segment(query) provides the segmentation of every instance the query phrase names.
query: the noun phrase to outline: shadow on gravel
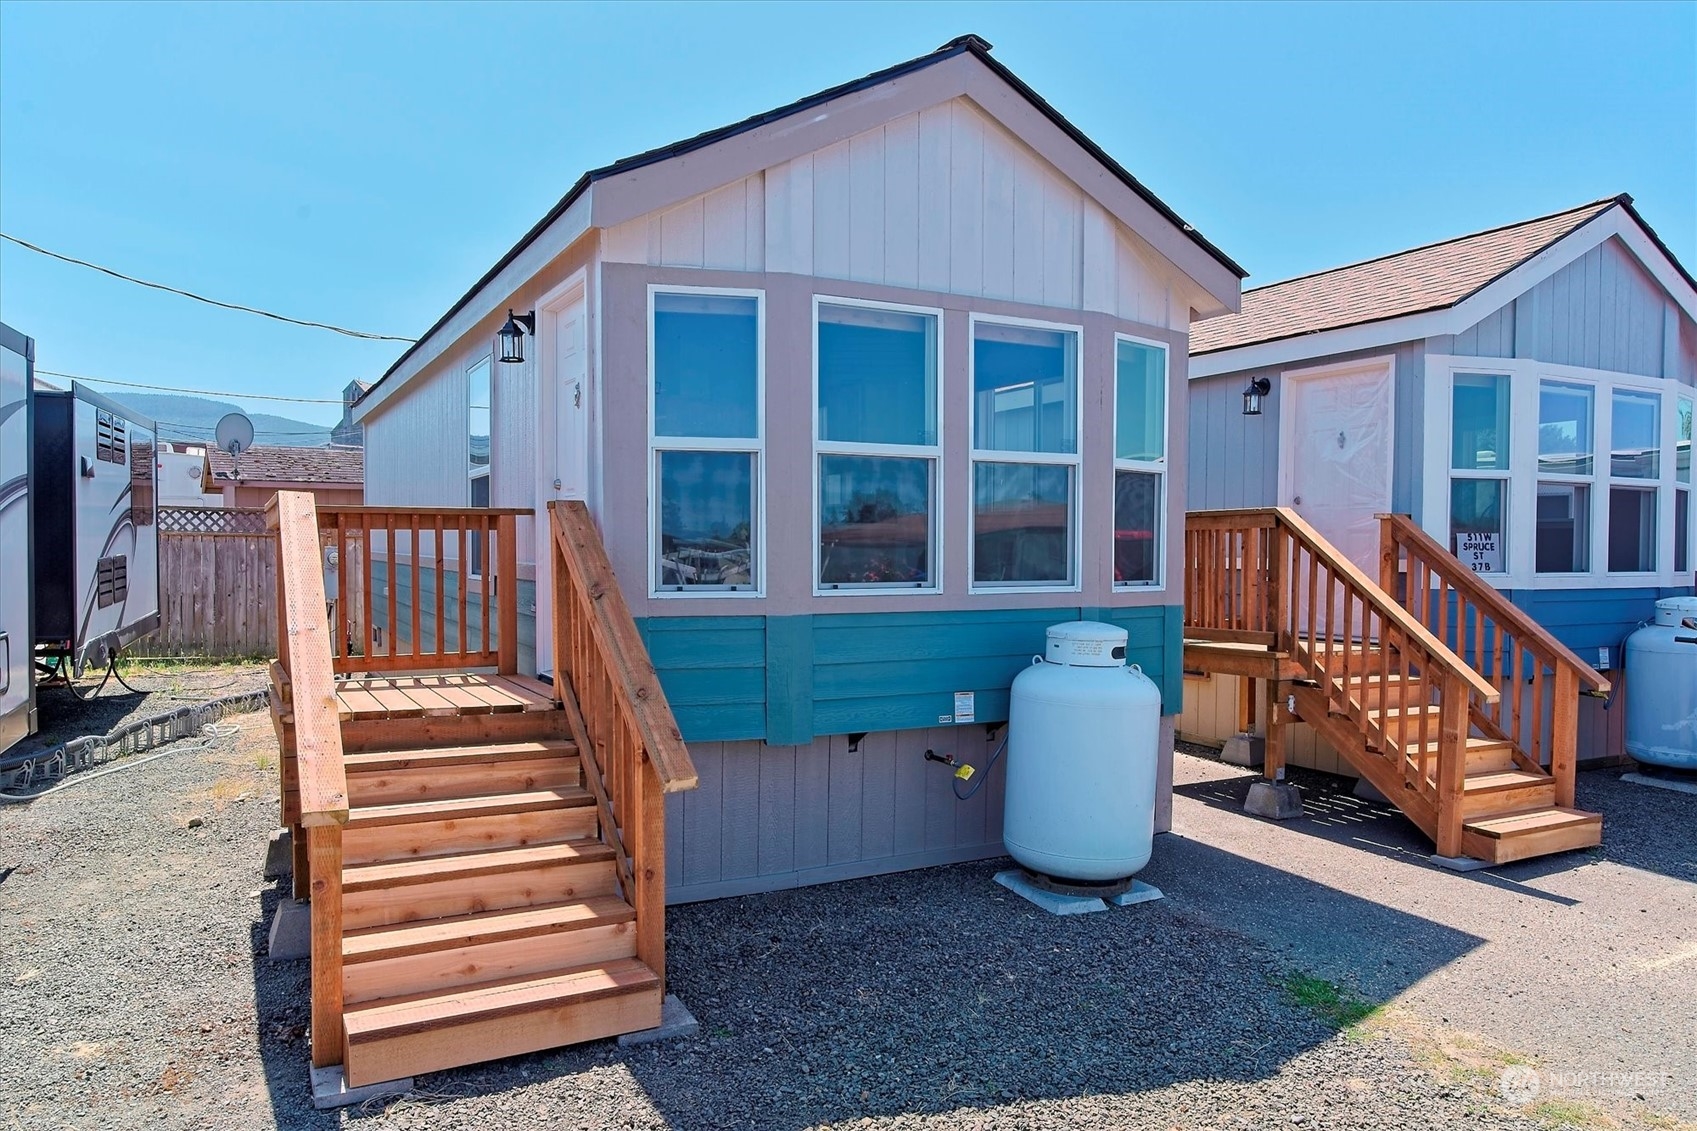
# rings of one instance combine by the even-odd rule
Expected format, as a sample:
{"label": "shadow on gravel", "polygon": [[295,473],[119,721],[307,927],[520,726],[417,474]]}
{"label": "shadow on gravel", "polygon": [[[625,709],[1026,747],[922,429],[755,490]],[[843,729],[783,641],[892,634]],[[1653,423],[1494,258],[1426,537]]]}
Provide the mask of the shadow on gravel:
{"label": "shadow on gravel", "polygon": [[[1252,942],[1181,896],[1106,913],[1063,918],[1045,914],[991,882],[1005,859],[672,909],[669,935],[672,987],[696,1013],[702,1033],[693,1041],[617,1054],[672,1126],[794,1128],[871,1116],[987,1108],[1023,1100],[1137,1093],[1187,1081],[1258,1081],[1336,1033],[1334,1027],[1289,1003],[1274,982],[1305,961]],[[1341,931],[1371,930],[1402,941],[1398,963],[1374,970],[1358,989],[1377,1004],[1461,956],[1483,941],[1193,842],[1161,837],[1147,878],[1164,887],[1179,870],[1211,888],[1230,887],[1245,901],[1280,904],[1285,914]]]}
{"label": "shadow on gravel", "polygon": [[[316,1111],[311,1102],[309,1025],[310,1019],[310,963],[304,960],[272,964],[267,954],[269,926],[278,902],[289,895],[289,878],[262,887],[256,913],[260,918],[249,927],[253,961],[253,983],[258,1031],[255,1035],[276,1127],[291,1129],[339,1127],[339,1113]],[[363,1113],[356,1107],[348,1115],[356,1117]]]}
{"label": "shadow on gravel", "polygon": [[[1578,901],[1525,885],[1533,881],[1603,860],[1697,884],[1697,853],[1691,850],[1689,838],[1679,832],[1697,822],[1697,796],[1622,782],[1619,767],[1581,772],[1576,781],[1576,806],[1604,815],[1604,842],[1601,846],[1458,875],[1459,877],[1570,907]],[[1355,779],[1289,766],[1286,778],[1303,788],[1304,816],[1277,824],[1329,842],[1385,857],[1425,861],[1433,851],[1432,843],[1395,806],[1354,797]],[[1251,821],[1263,820],[1243,813],[1244,799],[1258,772],[1245,770],[1227,778],[1175,785],[1175,793]]]}

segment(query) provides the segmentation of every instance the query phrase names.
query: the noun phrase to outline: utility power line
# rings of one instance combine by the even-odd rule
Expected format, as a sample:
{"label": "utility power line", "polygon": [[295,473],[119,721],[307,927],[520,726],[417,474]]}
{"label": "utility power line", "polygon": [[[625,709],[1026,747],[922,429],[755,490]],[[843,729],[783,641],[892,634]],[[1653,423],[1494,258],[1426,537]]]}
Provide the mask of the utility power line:
{"label": "utility power line", "polygon": [[228,397],[294,403],[342,405],[343,401],[339,399],[309,398],[164,386],[155,384],[133,382],[82,375],[42,369],[35,369],[38,375],[85,382],[113,385],[162,392],[182,393],[215,397]]}
{"label": "utility power line", "polygon": [[326,330],[358,339],[415,343],[417,339],[360,331],[316,321],[299,319],[240,304],[225,302],[175,287],[134,277],[107,267],[50,250],[1,231],[0,238],[37,253],[60,261],[90,269],[133,284],[174,294],[224,309],[252,314],[297,326]]}

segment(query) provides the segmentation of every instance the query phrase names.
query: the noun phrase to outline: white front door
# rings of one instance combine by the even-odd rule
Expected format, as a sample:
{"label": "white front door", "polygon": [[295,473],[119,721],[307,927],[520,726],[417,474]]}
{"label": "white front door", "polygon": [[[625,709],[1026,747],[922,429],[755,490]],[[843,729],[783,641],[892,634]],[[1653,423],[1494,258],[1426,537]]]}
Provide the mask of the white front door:
{"label": "white front door", "polygon": [[552,499],[587,499],[589,495],[588,425],[589,399],[586,304],[580,291],[576,297],[541,313],[549,332],[542,344],[551,350],[551,372],[544,371],[543,379],[551,382],[555,406],[554,471]]}
{"label": "white front door", "polygon": [[1284,373],[1281,412],[1280,503],[1294,508],[1319,533],[1374,580],[1378,578],[1379,526],[1376,516],[1391,510],[1394,445],[1394,359],[1386,358],[1322,370]]}

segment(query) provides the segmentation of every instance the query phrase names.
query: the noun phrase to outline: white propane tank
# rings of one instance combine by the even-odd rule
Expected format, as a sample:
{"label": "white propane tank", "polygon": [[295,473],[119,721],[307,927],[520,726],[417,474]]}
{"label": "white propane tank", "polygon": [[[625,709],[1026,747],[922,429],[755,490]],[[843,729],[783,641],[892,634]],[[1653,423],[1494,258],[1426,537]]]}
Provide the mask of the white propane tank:
{"label": "white propane tank", "polygon": [[1099,622],[1068,622],[1047,629],[1047,652],[1017,676],[1011,688],[1003,842],[1012,858],[1031,871],[1063,880],[1096,884],[1130,877],[1146,865],[1152,852],[1161,702],[1159,690],[1136,666],[1125,666],[1127,630]]}
{"label": "white propane tank", "polygon": [[1697,597],[1676,597],[1657,601],[1655,622],[1632,633],[1625,646],[1627,685],[1626,752],[1638,762],[1675,769],[1697,770]]}

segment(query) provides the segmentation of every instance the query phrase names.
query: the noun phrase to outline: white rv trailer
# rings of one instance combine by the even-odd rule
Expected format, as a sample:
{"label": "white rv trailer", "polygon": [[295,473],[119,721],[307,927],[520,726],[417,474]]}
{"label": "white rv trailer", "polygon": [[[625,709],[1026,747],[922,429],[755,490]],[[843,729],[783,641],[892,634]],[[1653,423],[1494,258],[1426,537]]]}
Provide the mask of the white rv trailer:
{"label": "white rv trailer", "polygon": [[30,391],[33,384],[34,340],[0,323],[0,754],[36,730],[35,689],[32,667],[33,631],[31,524],[31,434]]}
{"label": "white rv trailer", "polygon": [[159,626],[156,464],[157,430],[154,421],[76,382],[68,391],[34,389],[31,395],[33,441],[34,637],[38,656],[69,662],[75,673],[104,666],[120,649]]}

